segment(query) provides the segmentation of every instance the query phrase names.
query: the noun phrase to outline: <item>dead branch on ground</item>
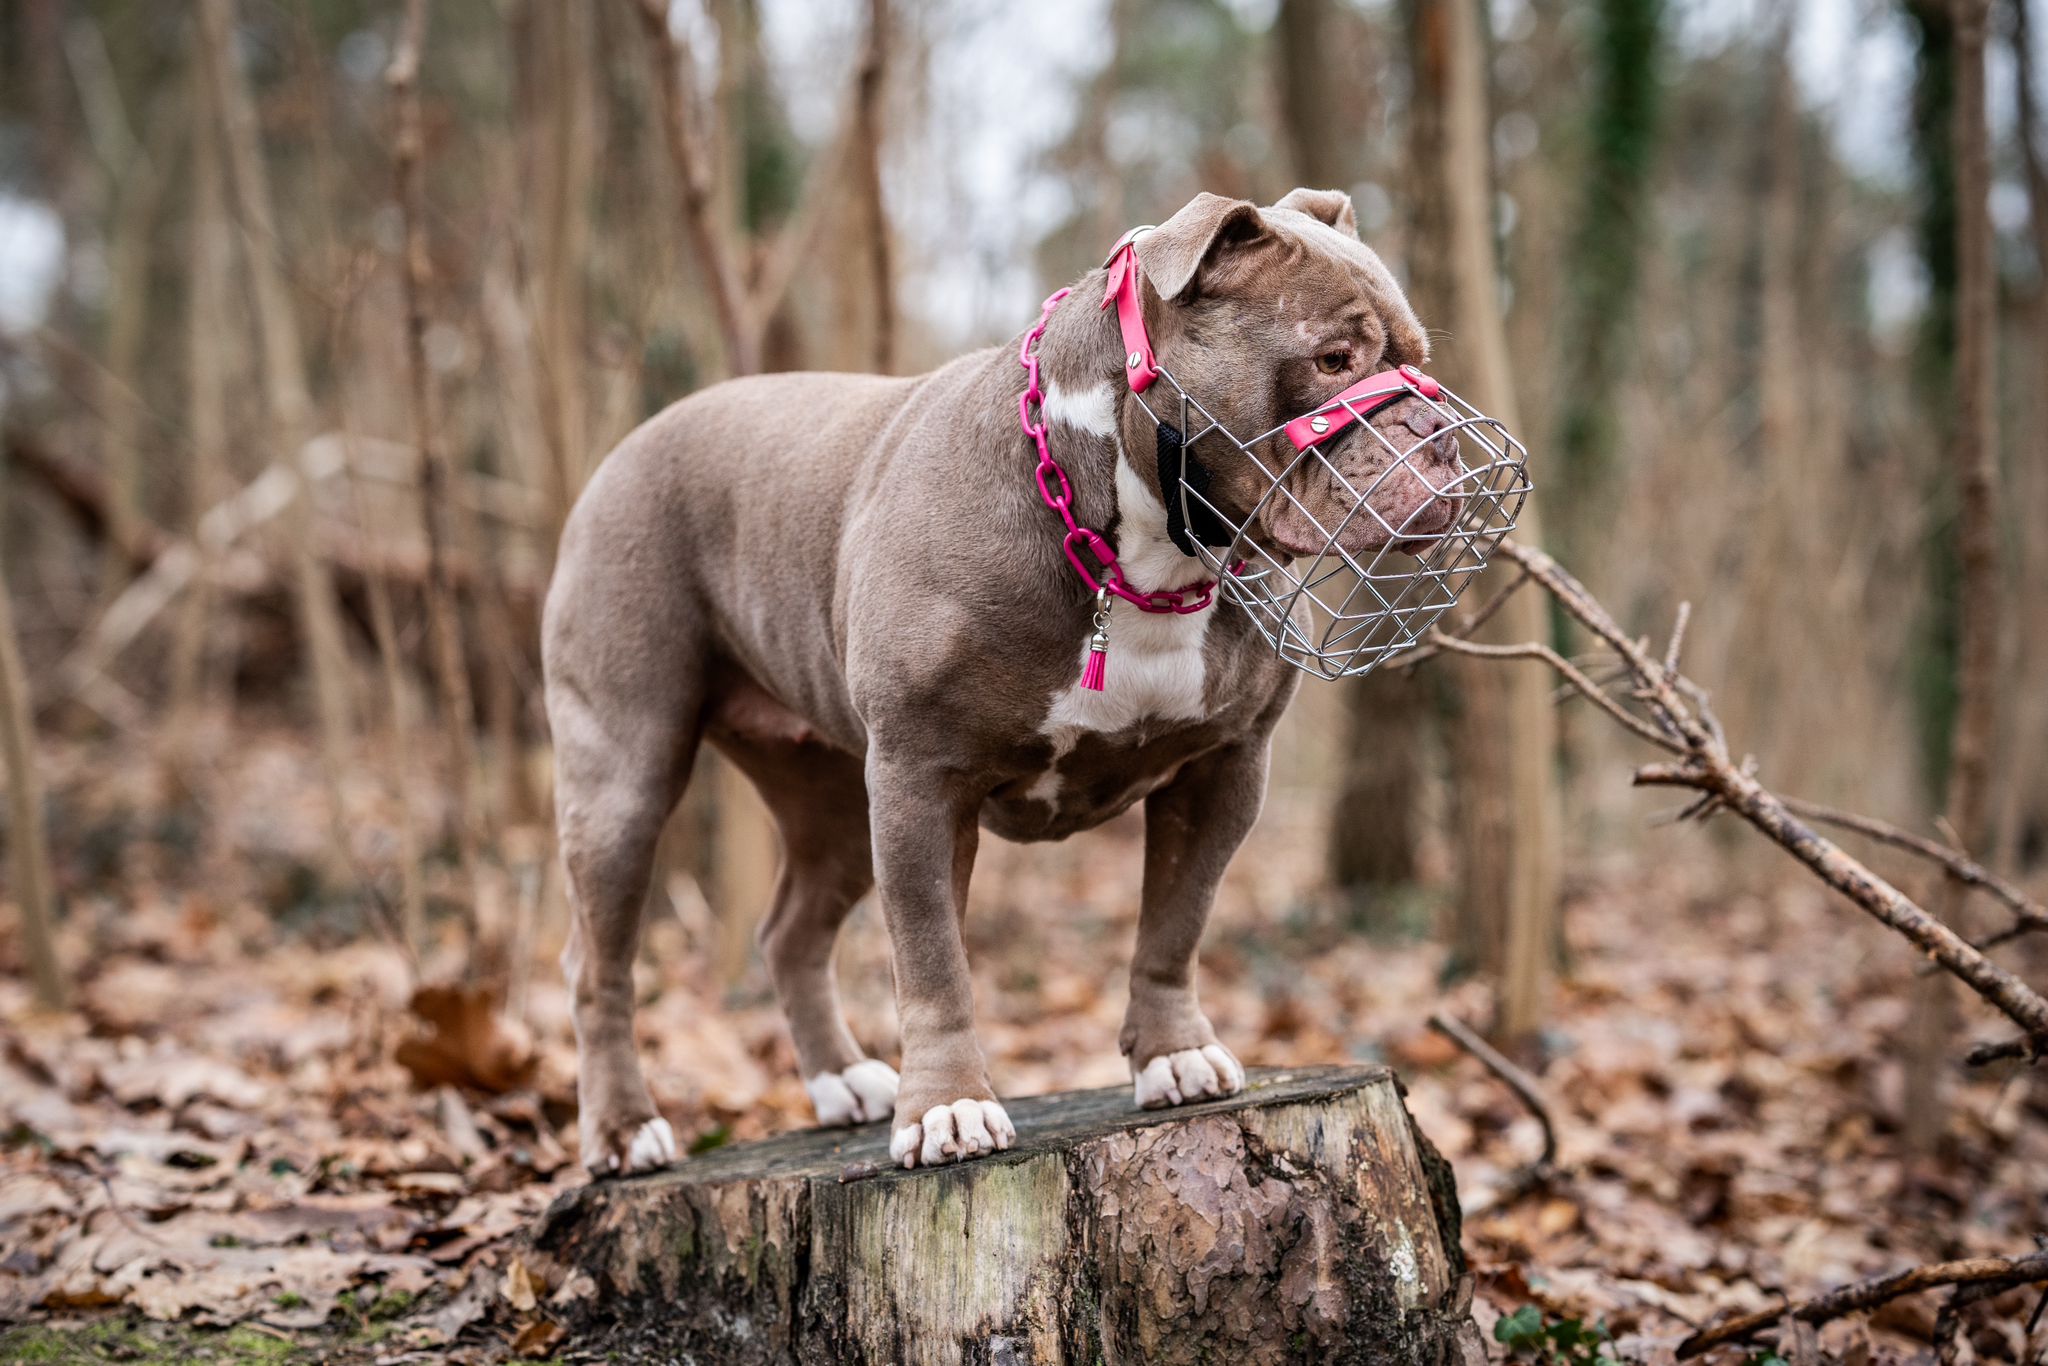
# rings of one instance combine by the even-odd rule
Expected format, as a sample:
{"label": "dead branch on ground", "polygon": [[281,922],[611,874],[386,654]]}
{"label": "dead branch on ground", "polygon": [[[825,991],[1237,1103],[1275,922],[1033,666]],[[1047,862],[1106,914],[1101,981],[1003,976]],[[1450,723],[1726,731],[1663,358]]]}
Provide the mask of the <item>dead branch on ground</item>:
{"label": "dead branch on ground", "polygon": [[1541,1155],[1509,1175],[1494,1197],[1498,1203],[1508,1203],[1547,1184],[1556,1174],[1557,1139],[1553,1118],[1539,1082],[1532,1075],[1490,1045],[1487,1041],[1463,1022],[1441,1013],[1431,1014],[1428,1025],[1465,1051],[1510,1089],[1538,1121],[1542,1135]]}
{"label": "dead branch on ground", "polygon": [[1848,1314],[1867,1310],[1905,1295],[1946,1286],[1979,1287],[1995,1291],[2048,1281],[2048,1250],[2017,1258],[1975,1258],[1930,1264],[1844,1286],[1791,1307],[1781,1306],[1742,1315],[1693,1334],[1676,1348],[1679,1359],[1693,1358],[1715,1347],[1743,1342],[1788,1318],[1817,1326]]}
{"label": "dead branch on ground", "polygon": [[1679,639],[1661,656],[1652,653],[1646,640],[1631,638],[1573,576],[1542,551],[1505,540],[1500,550],[1610,651],[1619,669],[1614,686],[1604,686],[1545,644],[1485,646],[1464,638],[1469,628],[1433,631],[1427,648],[1490,658],[1530,658],[1544,663],[1631,733],[1674,757],[1671,761],[1642,765],[1633,776],[1637,785],[1682,787],[1700,794],[1685,815],[1703,819],[1722,809],[1739,816],[1884,925],[1899,934],[2019,1027],[2020,1038],[1993,1047],[2002,1056],[2037,1058],[2048,1054],[2048,1000],[2013,974],[1990,962],[1983,953],[1864,865],[1803,822],[1788,803],[1757,781],[1753,757],[1734,757],[1705,689],[1678,671]]}

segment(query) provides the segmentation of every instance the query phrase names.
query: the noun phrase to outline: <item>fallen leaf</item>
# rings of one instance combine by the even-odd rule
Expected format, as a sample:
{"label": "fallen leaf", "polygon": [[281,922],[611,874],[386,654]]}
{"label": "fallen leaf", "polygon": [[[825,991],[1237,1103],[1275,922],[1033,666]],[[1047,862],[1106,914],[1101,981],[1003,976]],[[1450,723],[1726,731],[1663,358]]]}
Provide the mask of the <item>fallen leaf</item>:
{"label": "fallen leaf", "polygon": [[524,1262],[515,1256],[507,1267],[502,1284],[502,1292],[506,1300],[517,1310],[523,1313],[530,1313],[537,1307],[538,1299],[535,1286]]}
{"label": "fallen leaf", "polygon": [[464,1084],[493,1094],[518,1089],[530,1082],[538,1063],[530,1030],[500,1014],[496,994],[487,988],[456,985],[430,985],[416,989],[409,1005],[414,1015],[427,1025],[427,1033],[400,1042],[394,1056],[422,1088]]}

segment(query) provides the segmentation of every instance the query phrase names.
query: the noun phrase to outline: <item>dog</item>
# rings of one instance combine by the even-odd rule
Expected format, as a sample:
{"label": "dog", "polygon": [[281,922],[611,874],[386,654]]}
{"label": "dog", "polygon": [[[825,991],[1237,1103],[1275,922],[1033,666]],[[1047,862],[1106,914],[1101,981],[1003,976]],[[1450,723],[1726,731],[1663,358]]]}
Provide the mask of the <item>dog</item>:
{"label": "dog", "polygon": [[[1272,732],[1300,678],[1240,610],[1129,611],[1077,574],[1018,427],[1025,380],[1014,341],[910,378],[800,372],[734,379],[693,394],[646,421],[603,460],[567,521],[542,623],[546,706],[555,748],[557,822],[573,917],[562,963],[573,993],[583,1162],[597,1173],[635,1173],[675,1161],[675,1137],[652,1101],[634,1045],[632,969],[656,841],[706,740],[749,777],[774,815],[784,858],[759,940],[821,1125],[892,1120],[890,1154],[904,1166],[947,1164],[1008,1148],[1015,1135],[979,1048],[961,922],[980,831],[1012,840],[1058,840],[1144,804],[1145,863],[1128,1007],[1119,1038],[1140,1107],[1175,1105],[1238,1092],[1246,1074],[1197,1001],[1196,951],[1224,867],[1260,815]],[[1387,266],[1360,240],[1350,198],[1336,191],[1297,189],[1269,207],[1204,193],[1130,245],[1130,311],[1159,363],[1229,431],[1265,432],[1389,368],[1425,364],[1429,340]],[[1100,530],[1133,588],[1184,599],[1216,588],[1168,512],[1174,496],[1149,469],[1160,426],[1135,398],[1141,362],[1096,270],[1052,306],[1037,344],[1041,424],[1081,521]],[[1191,442],[1207,502],[1287,556],[1370,549],[1456,516],[1435,481],[1385,479],[1387,442],[1353,430],[1286,482]],[[901,1073],[865,1054],[843,1019],[833,972],[834,943],[845,916],[873,887],[890,935],[902,1046]],[[1357,424],[1427,438],[1445,424],[1426,404],[1402,397]],[[1107,687],[1077,684],[1106,610],[1115,647]],[[1343,485],[1371,488],[1363,517]]]}

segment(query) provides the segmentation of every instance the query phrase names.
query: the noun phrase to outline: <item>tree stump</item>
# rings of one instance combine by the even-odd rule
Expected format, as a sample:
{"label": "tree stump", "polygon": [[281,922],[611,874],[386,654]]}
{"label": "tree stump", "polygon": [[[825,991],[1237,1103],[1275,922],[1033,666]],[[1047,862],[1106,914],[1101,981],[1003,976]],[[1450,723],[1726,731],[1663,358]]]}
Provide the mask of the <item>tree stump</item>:
{"label": "tree stump", "polygon": [[1126,1087],[1006,1101],[1019,1135],[1012,1151],[956,1166],[906,1172],[888,1165],[886,1126],[800,1133],[716,1151],[650,1177],[593,1183],[560,1199],[535,1229],[531,1258],[551,1285],[588,1274],[569,1301],[571,1322],[626,1359],[893,1366],[1052,1363],[1425,1363],[1482,1361],[1461,1254],[1455,1189],[1449,1168],[1413,1126],[1397,1079],[1383,1067],[1256,1071],[1241,1096],[1169,1110],[1136,1111]]}

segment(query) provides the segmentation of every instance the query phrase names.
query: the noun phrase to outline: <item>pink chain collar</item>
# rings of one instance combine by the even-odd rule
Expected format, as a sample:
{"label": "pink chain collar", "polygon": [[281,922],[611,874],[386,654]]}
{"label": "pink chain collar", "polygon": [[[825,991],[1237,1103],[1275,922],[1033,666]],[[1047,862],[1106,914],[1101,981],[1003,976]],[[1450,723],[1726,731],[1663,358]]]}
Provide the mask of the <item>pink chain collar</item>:
{"label": "pink chain collar", "polygon": [[[1186,614],[1206,609],[1214,600],[1215,581],[1209,579],[1180,590],[1139,591],[1129,586],[1113,548],[1101,533],[1077,523],[1072,510],[1073,493],[1065,471],[1050,454],[1046,424],[1041,413],[1035,422],[1032,409],[1043,402],[1039,362],[1035,349],[1058,305],[1070,294],[1069,288],[1059,289],[1044,302],[1039,323],[1024,336],[1018,360],[1027,372],[1027,386],[1019,402],[1020,425],[1034,443],[1039,457],[1035,476],[1044,502],[1060,515],[1068,531],[1061,546],[1077,574],[1106,608],[1105,593],[1120,598],[1144,612]],[[1080,555],[1084,548],[1100,567],[1092,572]]]}

